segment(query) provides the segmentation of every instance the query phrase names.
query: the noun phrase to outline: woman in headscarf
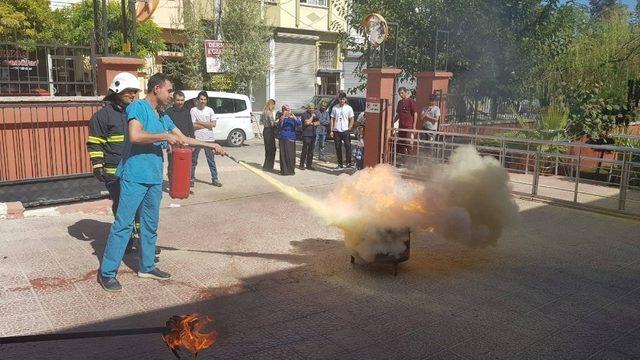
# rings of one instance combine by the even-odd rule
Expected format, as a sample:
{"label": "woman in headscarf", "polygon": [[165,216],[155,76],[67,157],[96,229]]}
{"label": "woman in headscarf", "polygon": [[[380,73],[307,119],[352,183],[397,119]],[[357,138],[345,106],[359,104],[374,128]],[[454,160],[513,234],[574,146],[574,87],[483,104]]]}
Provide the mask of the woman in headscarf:
{"label": "woman in headscarf", "polygon": [[265,159],[263,165],[263,170],[268,171],[273,171],[274,169],[275,156],[276,152],[275,130],[277,122],[276,121],[274,111],[276,102],[272,99],[269,99],[264,106],[260,119],[264,127],[263,136],[265,151]]}
{"label": "woman in headscarf", "polygon": [[296,158],[295,153],[296,127],[301,127],[302,123],[300,119],[296,118],[291,112],[290,106],[286,104],[282,106],[282,113],[279,120],[280,133],[279,137],[280,159],[280,175],[295,175],[295,162]]}

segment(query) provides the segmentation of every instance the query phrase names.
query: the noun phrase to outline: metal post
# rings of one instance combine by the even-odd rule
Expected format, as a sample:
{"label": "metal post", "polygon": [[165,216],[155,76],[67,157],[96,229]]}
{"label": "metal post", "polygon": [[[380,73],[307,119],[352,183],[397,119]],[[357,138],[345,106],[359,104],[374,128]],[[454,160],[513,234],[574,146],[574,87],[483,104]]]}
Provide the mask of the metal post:
{"label": "metal post", "polygon": [[503,138],[501,141],[500,160],[501,165],[504,169],[506,160],[505,161],[506,155],[505,145],[505,141]]}
{"label": "metal post", "polygon": [[618,210],[622,211],[625,210],[626,204],[626,199],[630,169],[628,169],[629,165],[627,161],[627,155],[626,151],[623,155],[622,173],[621,175],[620,182],[619,201]]}
{"label": "metal post", "polygon": [[90,57],[91,67],[91,72],[93,87],[93,95],[96,96],[98,95],[97,85],[96,84],[97,78],[96,51],[95,44],[96,46],[95,40],[94,42],[91,46],[91,53]]}
{"label": "metal post", "polygon": [[107,0],[102,0],[102,25],[103,47],[103,53],[105,56],[108,55],[109,51],[108,28],[107,5]]}
{"label": "metal post", "polygon": [[129,0],[129,9],[131,16],[131,35],[132,49],[132,53],[134,56],[136,55],[138,50],[137,43],[137,20],[135,7],[136,5],[136,0]]}
{"label": "metal post", "polygon": [[[123,42],[123,48],[128,47],[128,40],[129,36],[128,31],[128,24],[127,9],[128,1],[126,0],[121,0],[121,20],[122,24]],[[130,52],[130,47],[129,50]]]}
{"label": "metal post", "polygon": [[528,169],[530,157],[530,142],[527,142],[526,162],[525,167],[525,175],[528,175]]}
{"label": "metal post", "polygon": [[393,156],[393,166],[396,167],[397,165],[397,147],[398,137],[398,133],[397,129],[393,129],[394,134],[393,147],[392,151],[394,155]]}
{"label": "metal post", "polygon": [[578,202],[578,196],[579,186],[580,176],[581,156],[581,152],[582,148],[580,145],[578,148],[578,155],[575,172],[575,179],[574,198],[574,202]]}
{"label": "metal post", "polygon": [[[93,0],[93,7],[94,35],[94,40],[97,44],[98,43],[100,39],[101,33],[100,29],[101,29],[99,14],[100,1],[98,0]],[[96,51],[100,51],[99,46]]]}
{"label": "metal post", "polygon": [[48,68],[47,76],[49,92],[52,96],[56,93],[58,89],[55,89],[54,85],[53,72],[53,63],[49,47],[45,48],[45,52],[47,61],[47,70]]}
{"label": "metal post", "polygon": [[559,147],[556,147],[556,154],[555,171],[555,175],[558,176],[559,160]]}
{"label": "metal post", "polygon": [[416,155],[416,165],[419,166],[420,166],[420,149],[421,145],[420,141],[421,133],[416,133]]}
{"label": "metal post", "polygon": [[541,154],[540,150],[536,150],[535,166],[533,179],[532,186],[532,195],[537,197],[538,193],[539,182],[540,168],[540,158]]}
{"label": "metal post", "polygon": [[[215,2],[214,13],[214,21],[215,25],[214,30],[214,35],[217,41],[218,40],[222,39],[222,29],[221,25],[222,9],[222,1],[220,0],[216,0]],[[296,21],[298,21],[299,20],[297,16]]]}
{"label": "metal post", "polygon": [[395,41],[394,60],[394,68],[397,68],[398,58],[399,38],[398,34],[399,30],[399,24],[394,22],[395,30]]}

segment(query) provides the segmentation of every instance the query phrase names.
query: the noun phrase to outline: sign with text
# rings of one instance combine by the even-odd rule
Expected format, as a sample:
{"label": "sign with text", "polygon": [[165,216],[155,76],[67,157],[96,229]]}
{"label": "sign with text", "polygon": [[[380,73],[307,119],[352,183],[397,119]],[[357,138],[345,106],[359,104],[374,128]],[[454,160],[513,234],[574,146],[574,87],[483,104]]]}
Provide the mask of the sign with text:
{"label": "sign with text", "polygon": [[369,102],[369,99],[367,99],[367,107],[365,111],[366,112],[372,112],[379,113],[380,111],[380,103],[376,101],[377,102]]}
{"label": "sign with text", "polygon": [[223,40],[205,40],[205,49],[206,65],[206,69],[208,73],[218,73],[222,72],[222,56],[224,45]]}

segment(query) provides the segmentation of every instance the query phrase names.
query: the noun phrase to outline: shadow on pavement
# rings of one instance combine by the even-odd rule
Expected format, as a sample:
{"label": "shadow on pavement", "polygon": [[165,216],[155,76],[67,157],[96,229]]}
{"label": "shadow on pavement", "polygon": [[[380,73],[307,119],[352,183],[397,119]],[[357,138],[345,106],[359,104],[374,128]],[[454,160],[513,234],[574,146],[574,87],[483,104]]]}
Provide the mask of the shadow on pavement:
{"label": "shadow on pavement", "polygon": [[[68,234],[81,241],[90,241],[94,252],[93,253],[97,258],[99,262],[101,262],[109,233],[111,224],[96,220],[90,219],[82,219],[67,228]],[[137,254],[137,250],[132,253],[124,254],[123,262],[127,267],[135,272],[137,272],[139,265]]]}
{"label": "shadow on pavement", "polygon": [[[441,341],[458,342],[462,337],[451,337],[449,333],[439,334],[440,328],[424,328],[425,324],[447,321],[456,321],[451,326],[458,326],[468,332],[486,333],[486,329],[456,320],[449,313],[436,310],[425,311],[425,304],[413,304],[403,300],[407,279],[403,279],[402,268],[399,277],[394,277],[387,266],[352,266],[341,241],[314,238],[290,242],[293,254],[263,254],[255,252],[234,252],[185,250],[163,247],[167,251],[191,251],[283,261],[297,265],[293,268],[241,279],[241,284],[215,288],[202,288],[193,296],[180,305],[75,327],[61,332],[78,332],[115,329],[128,329],[163,326],[170,316],[197,312],[214,317],[213,328],[220,334],[213,347],[199,354],[198,359],[243,359],[247,358],[276,359],[397,359],[422,358],[439,352],[445,349]],[[122,358],[151,359],[170,359],[174,357],[163,343],[160,334],[95,338],[50,342],[5,345],[2,349],[10,358],[72,359],[109,359]],[[83,222],[69,230],[85,241],[102,234],[107,223]],[[162,287],[183,286],[178,280],[158,282]],[[120,294],[103,294],[117,302]],[[413,277],[408,269],[404,276]],[[87,230],[98,226],[98,231]],[[412,306],[415,310],[407,313]]]}

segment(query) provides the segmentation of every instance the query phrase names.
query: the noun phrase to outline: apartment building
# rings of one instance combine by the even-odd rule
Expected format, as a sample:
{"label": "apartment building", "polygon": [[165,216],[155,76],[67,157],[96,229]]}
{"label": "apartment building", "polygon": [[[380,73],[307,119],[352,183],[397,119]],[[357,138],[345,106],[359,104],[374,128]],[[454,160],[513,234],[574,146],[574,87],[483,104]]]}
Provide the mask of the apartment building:
{"label": "apartment building", "polygon": [[273,38],[270,43],[271,57],[269,72],[262,83],[254,84],[253,92],[256,103],[263,103],[269,98],[274,98],[280,103],[288,103],[295,107],[303,105],[311,96],[318,94],[336,94],[343,88],[342,61],[341,50],[338,43],[338,32],[336,26],[344,28],[345,23],[338,12],[335,5],[342,0],[276,0],[272,1],[264,1],[263,6],[265,19],[274,30]]}

